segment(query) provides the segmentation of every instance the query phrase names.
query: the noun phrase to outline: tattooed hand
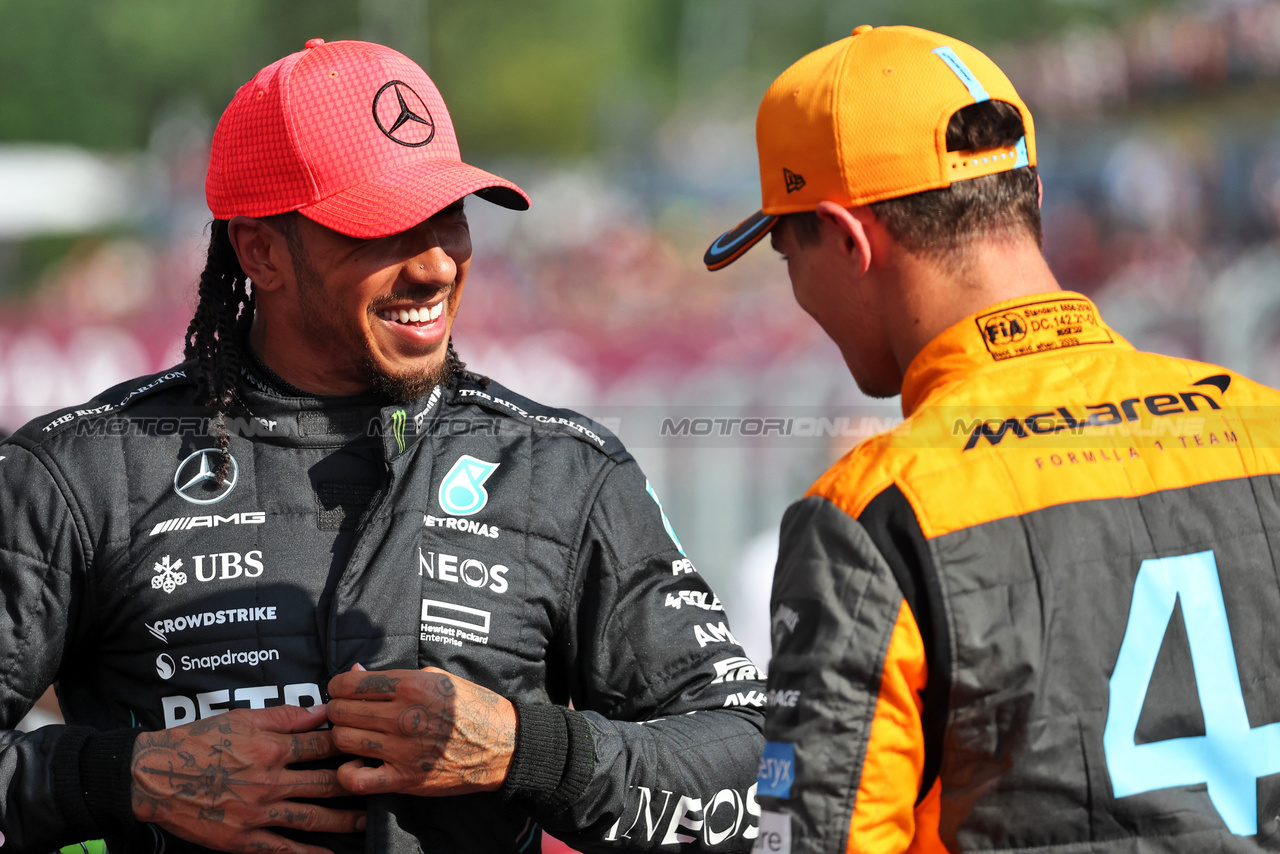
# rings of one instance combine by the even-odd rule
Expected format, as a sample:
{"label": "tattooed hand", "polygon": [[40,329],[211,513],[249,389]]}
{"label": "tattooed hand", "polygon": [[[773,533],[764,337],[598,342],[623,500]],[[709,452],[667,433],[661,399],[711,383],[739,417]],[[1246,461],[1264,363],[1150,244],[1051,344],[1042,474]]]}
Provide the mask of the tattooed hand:
{"label": "tattooed hand", "polygon": [[421,671],[403,670],[379,672],[351,671],[332,678],[328,687],[332,699],[328,705],[334,743],[344,752],[383,762],[377,768],[362,760],[351,761],[337,769],[340,782],[349,790],[363,794],[397,792],[418,795],[450,795],[498,789],[506,778],[515,744],[516,714],[510,701],[482,687],[432,667]]}
{"label": "tattooed hand", "polygon": [[141,734],[135,742],[131,766],[133,813],[138,820],[159,825],[175,835],[207,847],[228,852],[271,851],[293,854],[322,854],[325,849],[293,842],[262,828],[276,826],[324,832],[353,832],[364,828],[363,812],[330,809],[289,800],[346,795],[333,770],[290,770],[288,765],[337,755],[331,732],[312,731],[327,719],[324,706],[307,709],[288,705],[254,710],[241,709],[176,728]]}

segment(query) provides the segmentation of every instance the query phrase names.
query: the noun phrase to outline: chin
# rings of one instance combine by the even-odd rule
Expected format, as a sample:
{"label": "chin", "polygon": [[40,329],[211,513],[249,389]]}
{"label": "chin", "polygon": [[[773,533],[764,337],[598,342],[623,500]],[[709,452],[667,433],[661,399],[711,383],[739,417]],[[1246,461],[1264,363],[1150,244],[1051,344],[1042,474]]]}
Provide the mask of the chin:
{"label": "chin", "polygon": [[396,368],[369,356],[366,366],[371,386],[376,390],[388,395],[397,403],[407,403],[423,397],[434,387],[448,378],[447,360],[442,358],[423,361],[404,368]]}
{"label": "chin", "polygon": [[857,381],[858,388],[869,397],[879,399],[885,399],[895,397],[901,393],[901,384],[894,386],[867,385]]}
{"label": "chin", "polygon": [[902,380],[901,375],[889,376],[871,376],[862,371],[856,369],[852,366],[848,366],[857,386],[862,393],[873,398],[890,398],[901,394]]}

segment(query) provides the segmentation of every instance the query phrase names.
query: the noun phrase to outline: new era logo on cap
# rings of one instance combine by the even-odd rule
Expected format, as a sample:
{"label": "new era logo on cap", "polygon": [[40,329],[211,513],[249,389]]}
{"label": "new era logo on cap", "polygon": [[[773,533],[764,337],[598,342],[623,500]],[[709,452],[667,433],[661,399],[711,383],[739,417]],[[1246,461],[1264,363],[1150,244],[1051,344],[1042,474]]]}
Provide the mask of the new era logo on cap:
{"label": "new era logo on cap", "polygon": [[784,167],[783,170],[786,189],[788,193],[796,192],[803,188],[806,184],[804,177]]}

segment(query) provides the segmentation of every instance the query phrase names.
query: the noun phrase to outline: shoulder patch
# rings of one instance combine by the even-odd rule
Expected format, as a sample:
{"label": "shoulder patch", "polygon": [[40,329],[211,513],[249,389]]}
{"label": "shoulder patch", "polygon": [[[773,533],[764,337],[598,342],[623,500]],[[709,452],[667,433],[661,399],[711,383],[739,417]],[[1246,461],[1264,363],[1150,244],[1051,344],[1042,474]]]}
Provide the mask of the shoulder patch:
{"label": "shoulder patch", "polygon": [[470,385],[461,385],[455,392],[455,402],[459,404],[471,404],[524,421],[549,427],[576,437],[613,458],[626,453],[621,441],[609,430],[591,419],[572,410],[547,407],[513,392],[492,381],[486,390]]}
{"label": "shoulder patch", "polygon": [[187,362],[163,372],[131,380],[108,389],[86,404],[59,411],[29,424],[20,431],[37,440],[49,436],[70,424],[86,417],[116,412],[160,391],[178,385],[189,385],[195,381],[190,375],[190,367]]}
{"label": "shoulder patch", "polygon": [[983,341],[993,360],[1000,361],[1036,353],[1084,345],[1114,343],[1114,338],[1100,319],[1092,303],[1081,298],[1061,297],[999,310],[976,316],[975,322]]}

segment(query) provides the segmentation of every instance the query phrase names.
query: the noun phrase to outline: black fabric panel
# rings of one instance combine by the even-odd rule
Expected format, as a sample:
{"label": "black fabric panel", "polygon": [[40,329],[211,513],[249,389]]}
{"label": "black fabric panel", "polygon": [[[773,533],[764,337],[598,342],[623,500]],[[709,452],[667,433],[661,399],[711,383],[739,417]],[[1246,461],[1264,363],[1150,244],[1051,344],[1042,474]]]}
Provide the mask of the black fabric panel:
{"label": "black fabric panel", "polygon": [[837,505],[820,496],[809,496],[790,506],[781,523],[779,560],[771,593],[773,655],[768,672],[769,696],[791,698],[784,704],[775,703],[766,719],[765,734],[770,743],[794,746],[793,780],[781,796],[758,792],[762,809],[791,816],[793,854],[846,851],[850,821],[855,808],[882,679],[884,662],[904,599],[892,572],[862,525]]}
{"label": "black fabric panel", "polygon": [[349,409],[305,410],[298,413],[298,422],[301,434],[305,436],[334,435],[354,438],[367,435],[367,409],[353,407]]}
{"label": "black fabric panel", "polygon": [[950,643],[941,591],[935,565],[913,509],[896,484],[882,492],[868,504],[858,519],[889,566],[917,623],[924,645],[928,667],[928,679],[923,695],[922,725],[925,747],[925,759],[917,803],[923,800],[937,778],[941,765],[951,683]]}
{"label": "black fabric panel", "polygon": [[53,793],[59,809],[69,825],[80,828],[97,827],[96,818],[86,802],[80,779],[80,754],[88,740],[95,733],[91,727],[66,727],[52,752],[50,764],[53,778]]}
{"label": "black fabric panel", "polygon": [[[1013,851],[1082,850],[1101,852],[1277,850],[1280,845],[1280,774],[1266,773],[1256,779],[1257,836],[1231,834],[1203,782],[1152,788],[1117,798],[1103,738],[1112,701],[1110,681],[1130,622],[1136,581],[1144,561],[1212,552],[1249,725],[1255,729],[1280,721],[1280,549],[1273,532],[1280,528],[1279,476],[1261,476],[1199,485],[1140,496],[1060,505],[946,534],[930,541],[947,601],[954,664],[942,780],[941,838],[953,850]],[[1143,710],[1133,737],[1138,746],[1195,735],[1210,725],[1200,708],[1198,681],[1187,645],[1188,612],[1182,602],[1165,622],[1141,627],[1160,640],[1160,651],[1147,686],[1127,684],[1121,690],[1141,693]]]}
{"label": "black fabric panel", "polygon": [[504,800],[531,813],[544,812],[557,814],[575,803],[589,784],[595,758],[590,727],[581,713],[553,704],[530,703],[517,700],[513,702],[519,721],[516,744],[507,778],[500,791]]}
{"label": "black fabric panel", "polygon": [[[230,450],[238,466],[237,484],[213,506],[195,505],[173,489],[176,469],[210,442],[185,369],[129,382],[110,394],[109,411],[128,428],[118,437],[77,411],[41,418],[0,448],[0,723],[12,727],[52,682],[70,726],[0,732],[0,820],[5,852],[38,854],[106,831],[114,854],[205,851],[153,825],[118,821],[127,815],[128,729],[173,726],[236,708],[322,703],[328,679],[358,662],[373,671],[433,665],[558,716],[560,766],[547,797],[556,834],[578,849],[671,850],[665,835],[702,820],[705,851],[742,851],[759,825],[751,796],[760,756],[763,692],[757,671],[730,636],[704,643],[697,631],[725,620],[721,604],[669,535],[643,475],[615,437],[572,412],[542,408],[491,383],[379,411],[374,394],[341,401],[283,400],[267,385],[247,382],[240,390],[253,416],[231,420]],[[338,852],[509,852],[533,850],[542,820],[493,792],[447,797],[369,796],[366,834],[281,834]],[[464,519],[440,507],[439,486],[464,454],[493,465],[485,506]],[[445,643],[421,629],[427,599],[441,611],[473,619]],[[163,433],[146,425],[186,416],[196,425]],[[651,828],[646,819],[660,799],[668,814]],[[547,704],[573,692],[578,712]],[[588,688],[573,683],[580,672],[598,681]],[[254,651],[256,661],[221,659]]]}
{"label": "black fabric panel", "polygon": [[504,799],[534,809],[553,808],[557,811],[565,805],[554,801],[553,796],[560,784],[569,750],[569,730],[562,707],[516,700],[512,702],[516,710],[518,720],[516,744],[513,752],[507,777],[501,790]]}
{"label": "black fabric panel", "polygon": [[139,728],[101,733],[93,732],[86,741],[79,757],[79,777],[85,804],[103,834],[134,830],[135,820],[132,809],[131,788],[132,784],[131,765],[135,741],[144,730]]}
{"label": "black fabric panel", "polygon": [[357,529],[361,519],[380,489],[380,483],[350,483],[338,481],[325,481],[316,484],[317,522],[319,530],[334,531],[353,531]]}

